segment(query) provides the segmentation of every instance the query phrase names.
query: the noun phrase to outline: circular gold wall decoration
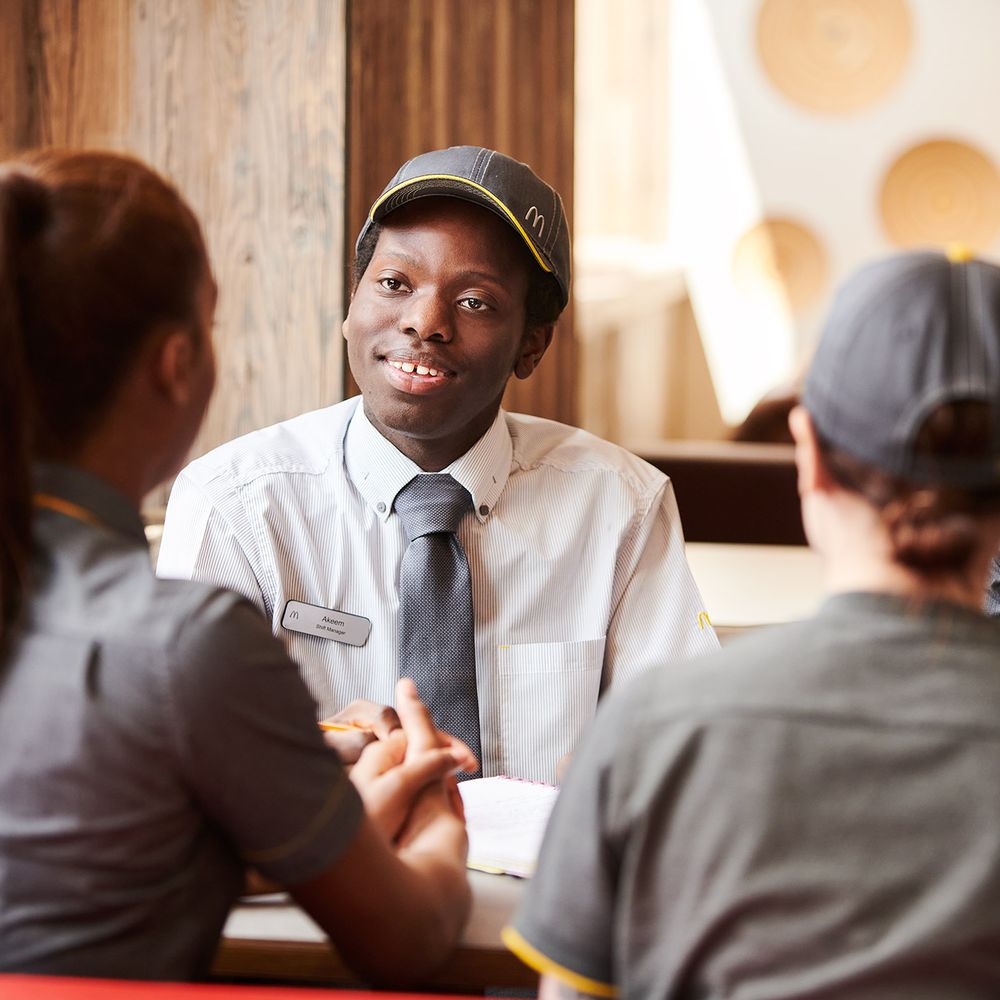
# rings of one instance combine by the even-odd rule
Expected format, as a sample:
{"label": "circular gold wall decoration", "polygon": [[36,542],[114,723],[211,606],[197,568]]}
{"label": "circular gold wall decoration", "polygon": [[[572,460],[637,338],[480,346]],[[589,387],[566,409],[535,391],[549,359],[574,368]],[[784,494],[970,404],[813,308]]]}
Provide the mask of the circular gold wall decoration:
{"label": "circular gold wall decoration", "polygon": [[980,251],[992,245],[1000,232],[1000,173],[989,157],[970,145],[955,141],[939,140],[916,145],[898,158],[886,174],[881,193],[881,215],[890,240],[898,246],[907,247],[961,243]]}
{"label": "circular gold wall decoration", "polygon": [[827,280],[826,254],[818,237],[805,225],[787,218],[768,218],[749,229],[739,238],[733,250],[732,269],[734,285],[748,297],[787,302],[793,311],[799,310],[815,301],[825,289]]}
{"label": "circular gold wall decoration", "polygon": [[877,100],[893,86],[905,67],[912,47],[912,27],[906,0],[763,0],[757,18],[757,42],[760,59],[770,80],[788,99],[810,110],[834,114],[852,112]]}

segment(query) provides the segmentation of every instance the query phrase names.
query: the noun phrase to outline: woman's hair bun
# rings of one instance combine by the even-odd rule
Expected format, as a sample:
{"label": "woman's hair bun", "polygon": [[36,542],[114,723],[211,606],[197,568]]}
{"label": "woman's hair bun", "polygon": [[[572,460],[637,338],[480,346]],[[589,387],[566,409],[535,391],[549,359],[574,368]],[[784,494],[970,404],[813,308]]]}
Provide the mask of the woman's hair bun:
{"label": "woman's hair bun", "polygon": [[946,491],[918,490],[890,502],[882,509],[882,520],[888,532],[895,560],[904,565],[927,572],[941,571],[965,564],[975,551],[978,541],[977,525],[972,515],[955,504],[955,497]]}

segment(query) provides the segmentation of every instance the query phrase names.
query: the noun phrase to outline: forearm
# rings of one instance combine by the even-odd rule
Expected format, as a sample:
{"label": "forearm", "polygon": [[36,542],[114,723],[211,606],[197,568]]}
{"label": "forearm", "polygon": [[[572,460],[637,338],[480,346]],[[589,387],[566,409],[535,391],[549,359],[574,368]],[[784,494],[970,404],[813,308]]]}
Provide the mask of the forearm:
{"label": "forearm", "polygon": [[424,831],[435,838],[432,844],[428,839],[394,851],[366,818],[352,845],[331,870],[307,884],[291,887],[292,894],[329,936],[344,961],[364,979],[377,984],[410,985],[420,981],[442,963],[458,939],[471,902],[465,869],[465,835],[459,820],[443,818],[438,822],[448,824]]}
{"label": "forearm", "polygon": [[417,979],[440,966],[457,943],[470,911],[472,899],[462,851],[460,860],[413,851],[401,850],[398,857],[407,870],[406,903],[396,911],[400,924],[396,940],[400,946],[396,961],[397,968],[410,971]]}
{"label": "forearm", "polygon": [[412,855],[406,858],[399,856],[395,872],[391,874],[391,884],[371,893],[378,910],[369,925],[378,928],[377,936],[342,935],[337,943],[343,959],[367,980],[379,985],[406,986],[418,984],[442,964],[457,943],[471,904],[471,896],[464,867],[431,855]]}

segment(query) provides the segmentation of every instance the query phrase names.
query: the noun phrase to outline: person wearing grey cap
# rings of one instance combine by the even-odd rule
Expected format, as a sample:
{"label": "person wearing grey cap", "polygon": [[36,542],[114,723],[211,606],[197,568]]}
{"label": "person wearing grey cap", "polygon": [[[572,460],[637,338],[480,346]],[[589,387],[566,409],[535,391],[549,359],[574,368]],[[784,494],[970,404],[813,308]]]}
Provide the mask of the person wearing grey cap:
{"label": "person wearing grey cap", "polygon": [[363,395],[232,442],[193,463],[176,481],[169,503],[158,569],[161,575],[199,578],[242,591],[272,621],[332,725],[355,725],[382,736],[396,724],[389,703],[397,676],[412,676],[440,728],[461,737],[481,761],[481,774],[554,781],[558,762],[572,752],[604,689],[655,664],[718,647],[687,564],[672,486],[662,474],[618,447],[556,422],[504,412],[500,402],[509,378],[528,378],[543,357],[570,294],[570,239],[561,198],[526,165],[495,151],[466,146],[424,153],[405,163],[373,205],[357,241],[353,296],[343,329],[352,371]]}
{"label": "person wearing grey cap", "polygon": [[859,998],[986,1000],[1000,995],[1000,688],[1000,626],[979,607],[988,568],[1000,541],[1000,267],[916,252],[870,264],[847,281],[834,302],[798,407],[791,414],[804,524],[811,545],[823,559],[829,596],[813,618],[744,639],[699,662],[647,675],[606,699],[569,770],[523,907],[504,935],[509,946],[544,974],[541,998],[560,996]]}

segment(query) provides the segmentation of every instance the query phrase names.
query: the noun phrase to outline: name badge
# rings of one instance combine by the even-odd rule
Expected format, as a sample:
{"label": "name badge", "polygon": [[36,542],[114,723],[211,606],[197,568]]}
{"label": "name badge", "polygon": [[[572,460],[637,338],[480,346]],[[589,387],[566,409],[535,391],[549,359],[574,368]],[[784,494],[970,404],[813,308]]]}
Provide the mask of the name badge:
{"label": "name badge", "polygon": [[283,628],[288,630],[332,640],[355,646],[363,646],[367,642],[371,629],[371,621],[363,617],[290,599],[286,604],[281,623]]}

